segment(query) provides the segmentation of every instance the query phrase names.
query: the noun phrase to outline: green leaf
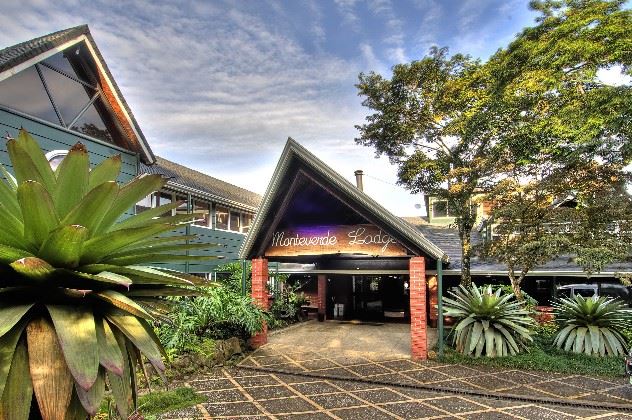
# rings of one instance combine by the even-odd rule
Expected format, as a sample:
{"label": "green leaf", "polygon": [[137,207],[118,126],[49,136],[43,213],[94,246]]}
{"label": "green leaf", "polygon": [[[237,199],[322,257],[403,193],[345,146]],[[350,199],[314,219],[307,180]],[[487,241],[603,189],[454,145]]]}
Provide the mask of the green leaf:
{"label": "green leaf", "polygon": [[10,331],[24,316],[33,306],[35,304],[7,305],[3,302],[3,306],[0,306],[0,337],[2,337]]}
{"label": "green leaf", "polygon": [[16,191],[18,186],[17,182],[14,176],[8,171],[4,165],[0,164],[0,175],[2,175],[5,179],[7,184],[11,190]]}
{"label": "green leaf", "polygon": [[141,288],[137,288],[135,285],[130,292],[127,292],[127,296],[132,297],[143,297],[166,296],[196,296],[200,295],[200,291],[179,287],[159,287]]}
{"label": "green leaf", "polygon": [[124,229],[93,237],[84,243],[83,255],[81,261],[83,265],[98,262],[112,253],[122,248],[130,245],[149,236],[152,236],[172,229],[173,225],[153,225],[148,227],[138,228]]}
{"label": "green leaf", "polygon": [[10,246],[0,244],[0,264],[9,264],[19,259],[27,257],[33,257],[32,254],[22,249],[14,248]]}
{"label": "green leaf", "polygon": [[64,420],[84,420],[88,417],[88,413],[86,411],[83,407],[81,402],[78,396],[77,397],[76,386],[74,391]]}
{"label": "green leaf", "polygon": [[109,321],[117,327],[150,361],[153,365],[158,367],[160,371],[165,369],[161,358],[162,352],[161,346],[152,331],[149,330],[142,320],[117,309],[108,309],[105,315]]}
{"label": "green leaf", "polygon": [[48,237],[49,233],[59,225],[59,219],[51,197],[46,189],[40,183],[33,181],[25,181],[19,185],[17,192],[18,199],[22,211],[24,227],[24,238],[27,244],[38,249],[43,241]]}
{"label": "green leaf", "polygon": [[59,287],[82,290],[99,290],[110,289],[114,286],[119,286],[122,288],[128,288],[131,283],[131,279],[112,273],[103,272],[97,275],[79,272],[77,270],[63,269],[55,269],[51,276],[46,280]]}
{"label": "green leaf", "polygon": [[77,266],[79,262],[84,243],[88,235],[88,231],[85,227],[78,225],[71,225],[67,226],[63,226],[51,232],[47,239],[44,242],[38,254],[42,258],[54,266],[72,268]]}
{"label": "green leaf", "polygon": [[95,321],[92,308],[81,306],[51,305],[46,306],[52,318],[63,353],[68,367],[77,384],[86,391],[90,389],[96,380],[98,373],[99,360]]}
{"label": "green leaf", "polygon": [[163,187],[166,181],[159,175],[142,175],[137,177],[122,187],[114,203],[105,216],[97,232],[98,233],[107,232],[122,215],[143,198]]}
{"label": "green leaf", "polygon": [[132,399],[131,380],[131,375],[135,375],[135,372],[132,372],[129,365],[129,359],[124,336],[117,330],[113,330],[114,334],[121,353],[123,356],[123,375],[119,376],[108,372],[108,380],[116,405],[117,410],[122,418],[128,418],[130,409],[133,403]]}
{"label": "green leaf", "polygon": [[122,251],[111,254],[109,258],[127,257],[144,255],[149,254],[157,254],[171,252],[179,252],[183,253],[187,251],[196,250],[209,250],[219,246],[216,244],[194,243],[192,244],[181,244],[161,246],[147,246],[141,249],[126,249]]}
{"label": "green leaf", "polygon": [[0,201],[0,224],[3,228],[0,231],[0,243],[19,248],[23,248],[29,246],[24,241],[23,237],[24,231],[24,225],[21,219],[22,215],[20,213],[19,218],[11,214]]}
{"label": "green leaf", "polygon": [[4,391],[16,347],[24,329],[26,322],[22,322],[14,327],[7,333],[0,338],[0,396],[2,396]]}
{"label": "green leaf", "polygon": [[42,317],[31,322],[26,326],[29,357],[29,365],[34,393],[37,399],[39,410],[43,420],[55,420],[64,418],[72,396],[73,382],[72,376],[66,365],[53,325]]}
{"label": "green leaf", "polygon": [[14,353],[13,359],[2,398],[0,409],[0,418],[8,420],[28,420],[30,411],[33,392],[33,387],[29,370],[28,353],[25,341],[21,340],[17,346]]}
{"label": "green leaf", "polygon": [[[37,146],[37,151],[32,154],[26,150],[24,146],[30,146],[16,140],[9,140],[6,144],[8,153],[12,163],[15,176],[18,186],[28,181],[34,181],[39,183],[51,192],[55,185],[54,175],[39,146]],[[42,158],[46,163],[41,163]]]}
{"label": "green leaf", "polygon": [[473,325],[472,335],[470,345],[469,352],[473,351],[478,345],[479,341],[481,341],[482,343],[481,336],[483,329],[482,324],[479,322],[475,322]]}
{"label": "green leaf", "polygon": [[178,207],[184,203],[184,201],[176,201],[171,203],[165,204],[154,208],[148,209],[115,224],[111,230],[129,229],[130,228],[146,226],[155,223],[163,223],[164,216],[165,212],[170,214],[172,210]]}
{"label": "green leaf", "polygon": [[79,203],[78,202],[63,219],[61,223],[64,225],[73,225],[75,224],[83,226],[89,230],[89,237],[93,237],[98,228],[116,196],[119,192],[119,188],[116,182],[107,182],[96,187],[88,192]]}
{"label": "green leaf", "polygon": [[121,169],[122,159],[120,154],[117,154],[105,159],[90,171],[88,189],[91,190],[97,186],[106,182],[116,181]]}
{"label": "green leaf", "polygon": [[0,179],[0,203],[2,203],[6,209],[7,212],[16,218],[21,218],[21,210],[18,203],[17,198],[16,191],[7,185],[7,183]]}
{"label": "green leaf", "polygon": [[101,368],[92,387],[86,391],[80,386],[75,386],[76,393],[85,411],[92,416],[96,415],[105,392],[105,372]]}
{"label": "green leaf", "polygon": [[135,302],[122,294],[112,290],[106,290],[94,294],[94,296],[132,315],[150,320],[154,318]]}
{"label": "green leaf", "polygon": [[36,257],[26,257],[9,264],[16,272],[33,280],[40,281],[47,279],[48,276],[56,270],[53,267],[45,261]]}
{"label": "green leaf", "polygon": [[99,352],[99,359],[100,363],[104,368],[118,376],[122,376],[124,367],[123,355],[109,324],[105,319],[100,319],[96,321],[96,329]]}
{"label": "green leaf", "polygon": [[56,169],[57,183],[53,193],[53,199],[55,203],[57,211],[61,218],[64,218],[72,208],[76,206],[83,198],[87,192],[89,171],[89,161],[88,152],[85,146],[79,142],[74,145]]}
{"label": "green leaf", "polygon": [[132,255],[125,257],[112,258],[103,260],[104,263],[123,266],[144,264],[166,262],[173,262],[186,261],[190,262],[203,261],[209,261],[223,258],[222,256],[208,255],[181,255],[159,254],[145,254],[143,255]]}

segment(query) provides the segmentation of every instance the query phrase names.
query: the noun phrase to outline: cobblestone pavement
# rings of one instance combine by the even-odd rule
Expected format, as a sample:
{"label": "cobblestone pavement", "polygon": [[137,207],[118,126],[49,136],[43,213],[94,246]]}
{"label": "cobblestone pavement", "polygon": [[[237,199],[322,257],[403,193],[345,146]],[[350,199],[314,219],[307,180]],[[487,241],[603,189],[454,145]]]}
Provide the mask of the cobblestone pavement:
{"label": "cobblestone pavement", "polygon": [[632,415],[617,411],[568,407],[499,399],[447,394],[442,392],[432,392],[393,385],[389,386],[357,381],[336,380],[268,372],[260,372],[249,369],[229,368],[216,370],[211,374],[188,382],[188,384],[206,396],[208,401],[197,406],[163,415],[162,419],[200,419],[223,418],[278,419],[408,419],[422,418],[445,419],[560,419],[586,418],[595,419],[632,419]]}

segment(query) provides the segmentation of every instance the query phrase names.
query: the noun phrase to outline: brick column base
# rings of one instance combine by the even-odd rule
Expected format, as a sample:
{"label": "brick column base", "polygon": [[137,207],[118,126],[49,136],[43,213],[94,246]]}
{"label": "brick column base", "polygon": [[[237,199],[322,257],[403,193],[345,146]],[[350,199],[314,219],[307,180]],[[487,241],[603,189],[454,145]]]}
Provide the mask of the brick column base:
{"label": "brick column base", "polygon": [[425,261],[424,257],[411,257],[409,264],[410,286],[410,302],[411,324],[411,355],[414,360],[426,360],[428,355],[427,348],[427,307],[426,296],[427,290],[425,268]]}
{"label": "brick column base", "polygon": [[[268,293],[267,289],[268,273],[268,260],[262,258],[252,259],[252,296],[256,303],[266,311],[268,308]],[[253,348],[257,348],[267,343],[267,325],[264,320],[263,330],[251,337],[250,343]]]}
{"label": "brick column base", "polygon": [[326,275],[322,274],[318,274],[318,320],[321,322],[325,320],[326,314],[326,292],[327,282]]}

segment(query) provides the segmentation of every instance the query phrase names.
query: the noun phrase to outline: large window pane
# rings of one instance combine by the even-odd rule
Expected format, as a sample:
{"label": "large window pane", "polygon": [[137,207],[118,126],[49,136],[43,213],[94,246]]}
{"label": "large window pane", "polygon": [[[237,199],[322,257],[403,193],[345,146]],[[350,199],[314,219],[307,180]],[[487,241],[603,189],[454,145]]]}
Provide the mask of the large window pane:
{"label": "large window pane", "polygon": [[137,214],[155,207],[157,206],[156,201],[156,196],[155,194],[151,194],[140,200],[137,204],[136,202],[135,210],[136,214]]}
{"label": "large window pane", "polygon": [[[171,203],[172,201],[172,193],[168,192],[161,191],[158,196],[157,206],[158,205],[159,206]],[[162,216],[171,216],[173,211],[169,211],[164,213],[163,212]]]}
{"label": "large window pane", "polygon": [[87,104],[92,96],[96,93],[95,89],[87,88],[83,85],[44,66],[40,66],[48,88],[51,93],[54,102],[57,108],[61,113],[65,123],[70,124]]}
{"label": "large window pane", "polygon": [[241,222],[240,213],[238,212],[230,212],[230,230],[233,231],[240,232],[241,226]]}
{"label": "large window pane", "polygon": [[434,201],[432,206],[433,208],[432,213],[433,211],[433,217],[447,217],[448,215],[448,210],[447,201]]}
{"label": "large window pane", "polygon": [[244,233],[248,233],[252,224],[255,215],[243,213],[245,214],[242,214],[242,232]]}
{"label": "large window pane", "polygon": [[[82,80],[82,78],[77,75],[72,65],[69,61],[67,57],[64,52],[60,52],[42,61],[45,63],[52,66],[61,71],[67,74]],[[68,50],[71,55],[77,49],[72,47]]]}
{"label": "large window pane", "polygon": [[193,200],[193,212],[197,220],[194,223],[194,225],[208,227],[210,226],[209,221],[210,223],[210,203],[198,200]]}
{"label": "large window pane", "polygon": [[217,229],[228,230],[229,226],[229,212],[227,208],[221,206],[217,206],[216,209],[215,215],[216,223],[216,227]]}
{"label": "large window pane", "polygon": [[176,196],[176,201],[181,202],[182,202],[176,209],[176,214],[188,214],[187,197],[185,196]]}
{"label": "large window pane", "polygon": [[[111,143],[113,143],[112,136],[96,109],[93,103],[82,115],[71,128],[71,129],[92,137]],[[70,121],[66,122],[70,124]]]}
{"label": "large window pane", "polygon": [[0,104],[23,112],[30,115],[56,124],[60,124],[59,120],[46,93],[46,92],[37,72],[34,67],[30,67],[8,78],[0,83]]}

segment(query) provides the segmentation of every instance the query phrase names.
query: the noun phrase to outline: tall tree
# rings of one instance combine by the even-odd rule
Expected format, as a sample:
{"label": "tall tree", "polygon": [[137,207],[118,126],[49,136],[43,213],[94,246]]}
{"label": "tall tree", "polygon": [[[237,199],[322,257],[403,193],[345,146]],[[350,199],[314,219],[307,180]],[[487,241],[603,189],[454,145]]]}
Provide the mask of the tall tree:
{"label": "tall tree", "polygon": [[467,285],[471,283],[470,262],[472,251],[471,232],[476,220],[476,210],[473,204],[474,197],[493,179],[495,157],[499,140],[497,133],[506,116],[501,105],[492,100],[491,94],[494,84],[487,67],[467,56],[457,54],[449,57],[447,49],[432,48],[428,56],[408,64],[399,64],[393,67],[392,77],[388,79],[374,72],[359,74],[358,94],[364,97],[363,105],[374,111],[363,125],[356,126],[360,133],[357,143],[374,147],[377,155],[386,155],[398,168],[399,183],[416,193],[422,192],[445,199],[454,213],[461,243],[462,260],[461,283]]}

